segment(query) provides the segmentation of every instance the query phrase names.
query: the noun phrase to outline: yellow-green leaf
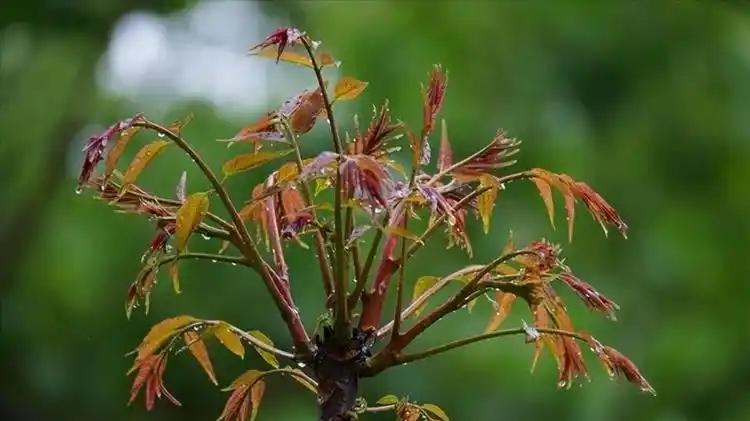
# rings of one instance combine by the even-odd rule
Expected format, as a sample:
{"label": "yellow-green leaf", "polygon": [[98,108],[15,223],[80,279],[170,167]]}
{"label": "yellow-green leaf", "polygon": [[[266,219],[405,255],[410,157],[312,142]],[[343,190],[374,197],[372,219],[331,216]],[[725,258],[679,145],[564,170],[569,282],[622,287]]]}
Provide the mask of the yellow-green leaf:
{"label": "yellow-green leaf", "polygon": [[350,100],[354,99],[361,94],[368,85],[368,82],[361,81],[350,77],[342,77],[335,86],[334,95],[334,100]]}
{"label": "yellow-green leaf", "polygon": [[238,377],[227,387],[221,390],[226,391],[233,390],[241,386],[248,386],[254,383],[263,372],[254,369],[250,369],[245,372]]}
{"label": "yellow-green leaf", "polygon": [[398,397],[392,394],[388,394],[383,396],[377,400],[376,404],[381,405],[392,405],[397,403],[401,400]]}
{"label": "yellow-green leaf", "polygon": [[331,182],[329,179],[325,178],[319,178],[315,180],[315,187],[314,196],[317,196],[316,197],[323,191],[330,187],[331,187]]}
{"label": "yellow-green leaf", "polygon": [[489,187],[489,189],[478,197],[478,201],[477,208],[483,223],[483,230],[486,235],[489,231],[492,213],[497,198],[498,188],[497,182],[493,176],[485,174],[480,177],[480,188]]}
{"label": "yellow-green leaf", "polygon": [[180,284],[179,273],[178,260],[176,259],[171,262],[169,270],[173,288],[176,294],[181,294],[181,289]]}
{"label": "yellow-green leaf", "polygon": [[[249,55],[254,55],[275,60],[283,61],[300,65],[311,68],[313,67],[311,60],[305,53],[305,55],[285,49],[279,57],[277,48],[274,46],[269,46],[269,47],[257,50],[251,51]],[[335,66],[336,62],[329,53],[320,53],[315,55],[317,64],[321,67]]]}
{"label": "yellow-green leaf", "polygon": [[436,405],[428,403],[421,405],[421,408],[426,411],[428,416],[430,420],[445,421],[450,421],[448,416],[443,409]]}
{"label": "yellow-green leaf", "polygon": [[[254,347],[255,349],[261,357],[265,361],[270,365],[275,368],[279,368],[279,362],[276,356],[272,353],[258,347]],[[257,339],[261,342],[272,347],[275,345],[270,338],[262,332],[257,330],[253,330],[253,331],[246,332],[251,336]]]}
{"label": "yellow-green leaf", "polygon": [[245,171],[253,169],[273,160],[289,154],[292,150],[281,150],[277,151],[262,151],[254,153],[240,155],[235,157],[224,163],[222,169],[225,176],[230,176]]}
{"label": "yellow-green leaf", "polygon": [[191,353],[205,371],[211,381],[216,385],[218,384],[211,361],[210,360],[206,346],[198,333],[193,331],[187,331],[183,334],[186,345]]}
{"label": "yellow-green leaf", "polygon": [[314,393],[317,393],[317,388],[315,384],[310,382],[306,374],[302,370],[294,368],[289,371],[297,375],[291,375],[292,378],[309,390]]}
{"label": "yellow-green leaf", "polygon": [[181,315],[163,320],[152,327],[138,347],[138,355],[137,360],[141,360],[146,357],[152,355],[165,341],[171,337],[180,329],[193,322],[199,320],[194,317],[187,315]]}
{"label": "yellow-green leaf", "polygon": [[187,244],[189,238],[192,233],[200,224],[205,215],[208,211],[209,205],[208,193],[204,192],[199,192],[189,196],[178,210],[176,216],[175,240],[175,244],[178,251],[184,250]]}
{"label": "yellow-green leaf", "polygon": [[105,173],[104,174],[105,179],[110,177],[114,171],[117,163],[127,145],[140,129],[140,127],[130,127],[120,134],[115,144],[112,148],[107,156],[106,161]]}
{"label": "yellow-green leaf", "polygon": [[[412,296],[412,302],[416,301],[420,297],[429,289],[435,285],[438,282],[439,278],[434,276],[421,276],[415,284]],[[419,315],[426,305],[426,300],[416,308],[414,312],[415,315]]]}
{"label": "yellow-green leaf", "polygon": [[554,215],[554,205],[551,188],[548,182],[541,178],[537,177],[532,177],[532,180],[537,188],[547,210],[548,216],[553,229],[555,228]]}
{"label": "yellow-green leaf", "polygon": [[245,351],[241,338],[231,330],[231,326],[224,322],[222,322],[214,328],[213,332],[216,337],[228,350],[244,359]]}
{"label": "yellow-green leaf", "polygon": [[129,185],[134,183],[139,175],[145,168],[170,142],[166,140],[156,140],[142,147],[137,153],[124,173],[122,183],[122,188],[124,189]]}
{"label": "yellow-green leaf", "polygon": [[407,230],[401,225],[390,225],[384,228],[384,232],[388,234],[393,234],[413,241],[417,242],[421,244],[422,242],[419,236],[412,232]]}

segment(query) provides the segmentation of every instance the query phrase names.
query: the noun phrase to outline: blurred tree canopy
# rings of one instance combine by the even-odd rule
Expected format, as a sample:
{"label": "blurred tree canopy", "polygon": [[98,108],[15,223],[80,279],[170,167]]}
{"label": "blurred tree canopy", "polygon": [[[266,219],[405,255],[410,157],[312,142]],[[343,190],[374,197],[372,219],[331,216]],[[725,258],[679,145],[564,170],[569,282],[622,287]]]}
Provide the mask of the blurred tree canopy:
{"label": "blurred tree canopy", "polygon": [[[438,402],[456,420],[576,419],[741,420],[750,418],[750,399],[745,395],[750,363],[744,352],[750,342],[746,306],[750,295],[743,264],[749,239],[750,125],[750,18],[746,4],[727,2],[640,2],[632,3],[473,1],[320,1],[260,3],[259,12],[276,22],[284,22],[306,30],[344,63],[340,71],[371,83],[357,104],[341,109],[340,122],[350,125],[349,112],[369,117],[371,106],[389,98],[393,114],[412,124],[420,120],[419,84],[433,63],[442,63],[450,73],[445,113],[456,156],[462,156],[490,139],[499,127],[523,141],[519,165],[548,167],[587,181],[619,209],[631,228],[630,240],[604,239],[595,223],[580,216],[573,244],[566,244],[564,229],[553,233],[532,187],[517,185],[518,194],[498,202],[496,223],[486,237],[474,223],[475,260],[483,260],[501,248],[511,227],[519,243],[544,236],[562,244],[572,265],[622,306],[616,326],[572,304],[578,324],[633,357],[660,395],[652,399],[596,374],[584,388],[557,392],[553,365],[548,354],[534,375],[529,375],[531,348],[518,341],[500,339],[394,370],[363,385],[369,400],[386,393],[408,394],[415,400]],[[102,88],[100,59],[110,45],[112,29],[133,10],[159,17],[173,16],[205,2],[14,0],[4,2],[0,25],[0,188],[4,202],[0,216],[2,300],[2,387],[0,402],[3,419],[207,419],[218,416],[224,397],[188,358],[175,358],[166,382],[186,407],[159,406],[151,415],[138,406],[126,408],[128,359],[122,357],[155,321],[181,312],[230,320],[245,328],[283,333],[260,282],[239,269],[194,263],[183,265],[183,295],[175,296],[161,284],[150,316],[124,320],[123,298],[151,230],[136,218],[111,213],[99,202],[73,194],[80,149],[89,132],[151,105]],[[225,137],[276,104],[268,104],[244,116],[228,115],[208,101],[191,99],[170,106],[158,117],[168,121],[192,112],[197,116],[184,133],[217,166],[227,152],[212,140]],[[259,419],[309,420],[316,406],[302,390],[272,380]],[[317,279],[306,279],[315,264],[306,253],[294,251],[290,257],[296,295],[310,327],[321,312]],[[434,340],[482,329],[491,307],[484,302],[473,312],[442,321]],[[441,274],[467,259],[457,249],[437,260],[441,245],[429,245],[417,260],[424,270]],[[210,350],[222,385],[257,360],[240,361],[217,347]],[[161,174],[144,174],[154,188],[171,189],[184,165],[181,156],[165,156]],[[233,180],[229,186],[238,198],[261,178],[259,174]],[[322,148],[327,133],[318,126],[306,140],[308,154]],[[274,89],[292,95],[296,89],[282,85]],[[519,310],[514,319],[529,317]]]}

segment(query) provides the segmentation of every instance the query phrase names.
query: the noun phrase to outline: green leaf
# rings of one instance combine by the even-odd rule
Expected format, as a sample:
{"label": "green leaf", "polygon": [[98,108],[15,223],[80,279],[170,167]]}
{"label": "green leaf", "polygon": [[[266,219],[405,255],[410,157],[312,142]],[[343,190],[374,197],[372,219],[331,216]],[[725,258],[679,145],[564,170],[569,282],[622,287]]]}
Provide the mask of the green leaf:
{"label": "green leaf", "polygon": [[[270,365],[275,368],[279,368],[279,362],[276,356],[272,353],[262,349],[258,347],[253,347],[263,359],[265,361]],[[247,333],[257,339],[261,342],[272,347],[275,345],[270,338],[262,332],[257,330],[253,330],[248,332]]]}
{"label": "green leaf", "polygon": [[[440,278],[433,276],[421,276],[415,284],[412,296],[412,302],[416,301],[419,297],[423,295],[425,292],[436,284]],[[414,310],[414,314],[419,315],[424,308],[427,302],[426,301]]]}
{"label": "green leaf", "polygon": [[383,396],[377,400],[376,404],[381,405],[392,405],[397,403],[401,400],[398,397],[392,394],[388,394]]}
{"label": "green leaf", "polygon": [[420,406],[426,413],[430,420],[445,421],[450,421],[448,416],[443,409],[436,405],[428,403]]}

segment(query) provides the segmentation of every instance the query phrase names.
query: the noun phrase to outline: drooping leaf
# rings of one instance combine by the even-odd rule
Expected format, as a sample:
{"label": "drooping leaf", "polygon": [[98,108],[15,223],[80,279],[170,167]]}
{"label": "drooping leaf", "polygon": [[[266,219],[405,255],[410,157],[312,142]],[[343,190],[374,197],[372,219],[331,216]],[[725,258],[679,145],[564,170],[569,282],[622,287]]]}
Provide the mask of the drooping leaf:
{"label": "drooping leaf", "polygon": [[264,372],[255,369],[251,369],[246,371],[235,379],[230,385],[222,390],[225,391],[233,390],[243,386],[249,386],[255,382]]}
{"label": "drooping leaf", "polygon": [[[279,368],[279,362],[275,354],[265,350],[258,347],[254,347],[263,360],[267,362],[270,365],[275,368]],[[261,342],[272,347],[275,345],[270,338],[262,332],[258,330],[253,330],[246,333],[257,339]]]}
{"label": "drooping leaf", "polygon": [[[416,281],[412,295],[412,302],[416,301],[420,297],[428,290],[436,284],[440,278],[433,276],[422,276]],[[414,312],[415,315],[419,315],[423,310],[427,303],[426,300],[416,308]]]}
{"label": "drooping leaf", "polygon": [[452,150],[449,139],[447,129],[447,125],[445,120],[443,118],[441,128],[441,142],[439,154],[437,164],[438,171],[441,172],[445,170],[450,167],[453,163]]}
{"label": "drooping leaf", "polygon": [[193,232],[200,224],[209,208],[209,202],[208,193],[204,192],[199,192],[189,196],[178,210],[176,214],[175,245],[178,251],[184,250],[190,236]]}
{"label": "drooping leaf", "polygon": [[105,169],[104,178],[106,179],[110,177],[116,168],[117,162],[125,150],[128,144],[141,128],[139,127],[131,127],[121,132],[115,144],[112,148],[107,156],[105,163]]}
{"label": "drooping leaf", "polygon": [[197,321],[195,317],[187,315],[181,315],[163,320],[152,327],[137,348],[138,354],[136,360],[141,360],[146,357],[153,354],[165,341],[174,335],[177,331],[191,323]]}
{"label": "drooping leaf", "polygon": [[279,110],[278,113],[289,120],[290,125],[295,134],[300,135],[309,132],[314,126],[317,120],[325,110],[325,105],[321,89],[319,88],[311,92],[305,91],[286,101]]}
{"label": "drooping leaf", "polygon": [[483,229],[485,234],[489,233],[490,224],[492,216],[492,212],[497,198],[498,190],[498,184],[494,176],[487,174],[480,175],[480,183],[479,188],[489,188],[487,191],[479,195],[477,208],[483,223]]}
{"label": "drooping leaf", "polygon": [[552,196],[551,188],[548,182],[541,178],[533,177],[532,180],[536,186],[543,201],[545,205],[551,225],[552,225],[553,229],[555,228],[554,213],[554,204]]}
{"label": "drooping leaf", "polygon": [[418,235],[406,229],[400,225],[389,225],[382,230],[387,234],[393,234],[406,239],[414,241],[420,243],[422,242]]}
{"label": "drooping leaf", "polygon": [[252,387],[250,391],[250,401],[252,405],[250,421],[255,421],[261,403],[264,395],[266,386],[264,380],[258,380]]}
{"label": "drooping leaf", "polygon": [[317,386],[313,383],[308,380],[308,376],[300,369],[295,368],[290,370],[291,372],[296,374],[291,376],[292,378],[307,389],[314,393],[317,393]]}
{"label": "drooping leaf", "polygon": [[124,173],[122,181],[122,187],[123,191],[129,185],[134,183],[139,175],[158,154],[172,142],[165,140],[156,140],[142,147],[137,153]]}
{"label": "drooping leaf", "polygon": [[173,288],[176,294],[181,294],[181,288],[180,284],[179,271],[178,260],[176,259],[170,263],[169,273],[170,271],[170,278],[172,282]]}
{"label": "drooping leaf", "polygon": [[334,101],[352,100],[361,94],[368,85],[368,82],[361,81],[350,77],[343,77],[337,83],[334,90]]}
{"label": "drooping leaf", "polygon": [[131,118],[120,121],[113,124],[103,132],[94,135],[89,137],[82,151],[85,153],[81,170],[78,180],[78,185],[77,190],[80,190],[90,179],[94,169],[98,163],[102,160],[105,149],[108,143],[114,136],[131,127],[137,122],[142,120],[142,114],[137,114]]}
{"label": "drooping leaf", "polygon": [[276,151],[266,152],[261,151],[256,153],[245,154],[237,156],[224,163],[222,169],[225,176],[226,177],[261,166],[261,165],[289,154],[293,150],[280,150]]}
{"label": "drooping leaf", "polygon": [[400,400],[397,396],[392,394],[388,394],[381,397],[377,400],[376,404],[381,405],[392,405],[398,403]]}
{"label": "drooping leaf", "polygon": [[512,304],[514,303],[517,297],[513,294],[498,291],[495,298],[496,302],[496,307],[485,331],[487,333],[495,331],[499,328],[510,313]]}
{"label": "drooping leaf", "polygon": [[189,350],[194,357],[205,371],[211,381],[216,385],[218,384],[211,361],[210,360],[206,346],[198,333],[193,331],[186,331],[184,334],[184,340]]}
{"label": "drooping leaf", "polygon": [[[278,55],[278,51],[273,48],[263,48],[249,53],[252,55],[256,55],[261,57],[275,59],[304,66],[306,67],[313,68],[313,64],[309,56],[292,51],[285,51]],[[319,53],[315,55],[317,64],[322,68],[334,66],[337,66],[337,63],[329,53]]]}
{"label": "drooping leaf", "polygon": [[441,421],[450,421],[448,416],[443,409],[434,404],[428,403],[421,405],[422,409],[427,412],[427,416],[428,416],[430,420]]}
{"label": "drooping leaf", "polygon": [[213,332],[215,336],[228,350],[244,359],[245,351],[241,338],[237,334],[233,332],[230,325],[224,322],[222,322],[213,328]]}

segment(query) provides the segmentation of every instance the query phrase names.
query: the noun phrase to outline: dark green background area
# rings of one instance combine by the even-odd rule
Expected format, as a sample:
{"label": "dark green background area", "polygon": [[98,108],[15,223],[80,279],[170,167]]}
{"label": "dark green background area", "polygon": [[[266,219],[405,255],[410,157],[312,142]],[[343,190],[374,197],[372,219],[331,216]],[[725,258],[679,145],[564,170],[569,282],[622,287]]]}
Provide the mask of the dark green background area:
{"label": "dark green background area", "polygon": [[[487,342],[395,369],[363,382],[363,395],[372,400],[388,392],[440,405],[456,420],[750,420],[747,255],[750,166],[750,15],[744,3],[680,1],[627,3],[486,1],[310,1],[262,4],[264,13],[304,29],[343,62],[342,72],[371,83],[357,103],[340,108],[339,121],[350,129],[352,110],[368,117],[370,106],[389,98],[394,115],[417,127],[421,118],[419,86],[433,63],[442,63],[451,74],[444,112],[456,156],[464,156],[489,141],[499,127],[523,141],[518,167],[545,167],[585,180],[617,207],[630,226],[629,240],[604,235],[581,207],[573,244],[567,245],[564,229],[551,230],[540,200],[530,184],[514,184],[501,194],[490,235],[482,235],[479,222],[470,223],[477,263],[497,255],[511,228],[519,244],[544,236],[564,245],[570,267],[622,306],[617,323],[602,319],[563,292],[576,324],[636,360],[659,394],[647,397],[623,382],[609,382],[597,362],[590,358],[591,383],[558,392],[553,358],[545,354],[535,374],[529,375],[532,347],[515,338]],[[134,216],[116,214],[88,194],[73,194],[84,133],[148,107],[104,92],[96,83],[95,70],[118,18],[135,9],[168,14],[193,6],[193,2],[39,1],[5,1],[0,8],[0,274],[2,293],[2,356],[0,404],[4,419],[139,420],[216,419],[227,396],[211,385],[196,363],[186,355],[171,359],[165,382],[185,406],[177,409],[161,401],[150,415],[139,404],[125,407],[130,381],[124,374],[132,360],[123,357],[154,322],[179,313],[228,320],[240,326],[265,331],[283,348],[290,344],[260,279],[244,269],[199,262],[183,264],[183,295],[175,296],[163,272],[149,314],[124,319],[124,292],[139,268],[139,258],[153,233],[150,224]],[[174,105],[163,117],[167,121],[191,112],[197,116],[184,133],[215,167],[232,152],[213,142],[255,119],[265,108],[241,118],[226,119],[207,102]],[[315,414],[314,398],[283,378],[270,381],[259,420],[310,420]],[[322,310],[320,284],[313,255],[289,246],[294,293],[310,328]],[[409,286],[418,275],[441,275],[471,262],[463,253],[432,240],[407,271]],[[443,321],[417,347],[482,331],[491,308],[482,301],[471,314],[457,314]],[[144,174],[143,183],[168,195],[187,162],[173,149]],[[253,354],[241,361],[214,343],[208,344],[221,384],[262,361]],[[230,179],[229,190],[241,201],[262,176],[263,171]],[[329,146],[321,123],[304,141],[310,155]],[[520,306],[507,323],[513,325],[530,316]],[[207,185],[190,169],[191,188],[197,190]],[[215,249],[197,238],[196,249]],[[558,208],[558,226],[563,227],[562,208]],[[390,414],[366,419],[392,419]]]}

